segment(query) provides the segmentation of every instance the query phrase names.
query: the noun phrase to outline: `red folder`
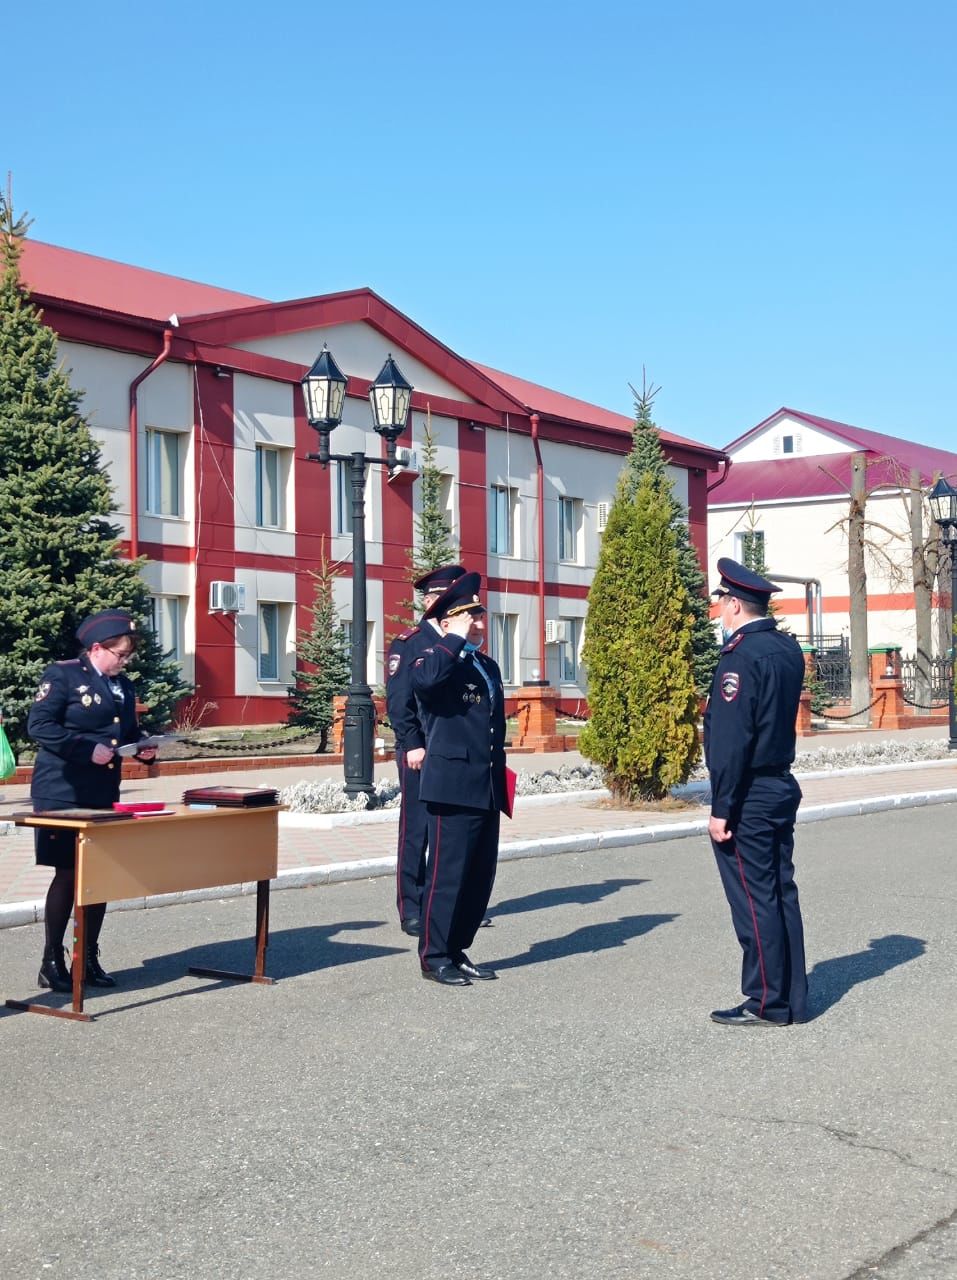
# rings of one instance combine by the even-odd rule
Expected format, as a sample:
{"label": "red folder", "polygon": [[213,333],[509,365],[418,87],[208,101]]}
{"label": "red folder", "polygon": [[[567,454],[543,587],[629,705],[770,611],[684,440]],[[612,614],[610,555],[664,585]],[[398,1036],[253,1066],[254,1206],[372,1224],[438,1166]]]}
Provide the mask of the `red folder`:
{"label": "red folder", "polygon": [[113,809],[118,812],[125,814],[131,814],[157,812],[164,810],[168,807],[162,802],[140,802],[130,803],[114,802]]}
{"label": "red folder", "polygon": [[505,800],[504,811],[507,817],[512,818],[516,793],[517,776],[516,772],[506,765],[505,770]]}

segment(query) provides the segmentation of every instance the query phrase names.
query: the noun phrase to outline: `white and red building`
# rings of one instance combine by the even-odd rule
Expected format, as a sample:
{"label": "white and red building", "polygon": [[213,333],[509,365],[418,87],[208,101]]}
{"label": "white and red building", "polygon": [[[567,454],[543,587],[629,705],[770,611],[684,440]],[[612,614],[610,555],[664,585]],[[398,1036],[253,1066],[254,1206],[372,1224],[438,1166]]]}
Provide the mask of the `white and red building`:
{"label": "white and red building", "polygon": [[[785,588],[775,605],[795,634],[807,635],[813,629],[835,637],[849,633],[848,522],[852,456],[857,452],[866,454],[867,585],[869,646],[899,645],[906,655],[915,653],[916,643],[909,508],[911,475],[915,473],[926,490],[940,476],[957,482],[957,454],[783,407],[725,447],[732,462],[726,478],[713,487],[709,497],[709,560],[712,584],[717,582],[716,560],[723,555],[741,560],[745,538],[756,534],[763,542],[765,564]],[[935,627],[935,654],[946,653],[950,640],[949,568],[946,564],[940,592],[934,599],[939,625]],[[923,526],[925,538],[937,535],[924,503]]]}
{"label": "white and red building", "polygon": [[[306,626],[315,588],[311,575],[325,555],[342,569],[335,598],[345,625],[351,626],[351,522],[347,470],[308,461],[318,442],[305,417],[299,383],[325,342],[349,379],[342,424],[332,436],[332,452],[382,455],[383,443],[373,430],[367,390],[390,352],[414,389],[410,427],[398,443],[419,453],[428,419],[445,481],[443,498],[462,561],[485,577],[492,650],[512,687],[539,676],[558,688],[565,708],[581,707],[587,692],[579,657],[583,621],[605,516],[631,436],[632,420],[462,358],[369,289],[275,303],[28,240],[22,262],[23,280],[58,338],[60,353],[98,440],[114,486],[117,520],[131,555],[144,555],[157,631],[195,686],[206,724],[282,722],[295,665],[297,636]],[[381,684],[384,652],[410,592],[408,560],[419,490],[412,467],[389,479],[384,468],[370,467],[366,492],[369,682]],[[723,461],[722,451],[663,433],[676,494],[687,506],[691,533],[705,564],[707,492]]]}

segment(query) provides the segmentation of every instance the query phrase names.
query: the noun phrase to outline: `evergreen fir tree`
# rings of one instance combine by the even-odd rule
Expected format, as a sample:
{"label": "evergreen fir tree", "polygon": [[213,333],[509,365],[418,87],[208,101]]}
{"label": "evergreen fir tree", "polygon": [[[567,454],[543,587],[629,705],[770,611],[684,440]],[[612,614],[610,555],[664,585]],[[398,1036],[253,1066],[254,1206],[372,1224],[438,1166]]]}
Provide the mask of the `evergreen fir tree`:
{"label": "evergreen fir tree", "polygon": [[658,428],[651,416],[654,398],[660,388],[649,387],[643,376],[641,393],[632,387],[635,398],[635,418],[632,449],[625,465],[626,491],[633,495],[645,474],[650,474],[664,489],[672,505],[672,524],[675,534],[680,576],[688,595],[693,620],[692,639],[693,666],[695,682],[699,696],[705,696],[709,690],[719,654],[719,648],[706,589],[706,580],[689,534],[685,510],[673,493],[673,486],[667,474],[665,457]]}
{"label": "evergreen fir tree", "polygon": [[[422,459],[420,478],[421,511],[414,516],[415,537],[413,546],[408,553],[410,584],[430,570],[455,562],[459,553],[448,522],[447,514],[441,503],[441,489],[443,474],[436,465],[437,448],[431,428],[431,415],[428,411],[423,434]],[[400,631],[415,624],[422,610],[411,592],[408,598],[400,602],[402,613],[390,617]]]}
{"label": "evergreen fir tree", "polygon": [[300,633],[298,648],[298,661],[308,663],[307,667],[296,666],[296,686],[289,689],[290,723],[315,730],[319,735],[318,752],[325,751],[333,718],[333,700],[336,695],[344,693],[350,683],[351,665],[344,634],[333,597],[333,582],[336,575],[330,567],[323,547],[320,570],[311,574],[315,583],[314,603],[311,608],[312,622],[309,630]]}
{"label": "evergreen fir tree", "polygon": [[582,658],[587,669],[590,718],[579,738],[581,752],[604,767],[607,784],[616,797],[628,801],[660,799],[674,786],[686,781],[698,756],[697,699],[692,664],[692,612],[679,561],[673,503],[667,483],[647,470],[634,486],[628,469],[623,470],[604,536],[589,601]]}
{"label": "evergreen fir tree", "polygon": [[52,661],[76,655],[75,630],[84,617],[107,607],[128,609],[146,638],[128,674],[136,681],[137,697],[149,710],[142,718],[145,727],[160,727],[168,721],[175,701],[189,692],[175,663],[163,657],[147,625],[148,590],[139,573],[143,561],[121,559],[120,529],[108,520],[113,507],[111,486],[97,444],[81,411],[81,398],[57,363],[56,339],[21,284],[19,263],[28,220],[14,216],[10,197],[0,194],[0,541],[0,701],[10,742],[24,746],[26,717],[42,670]]}

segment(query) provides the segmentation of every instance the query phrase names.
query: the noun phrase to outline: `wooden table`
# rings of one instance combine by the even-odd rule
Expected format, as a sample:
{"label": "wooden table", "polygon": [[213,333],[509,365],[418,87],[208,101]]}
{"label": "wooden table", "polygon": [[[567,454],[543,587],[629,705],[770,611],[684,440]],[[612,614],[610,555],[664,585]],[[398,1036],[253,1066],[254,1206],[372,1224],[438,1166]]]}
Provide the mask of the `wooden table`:
{"label": "wooden table", "polygon": [[179,804],[172,814],[103,821],[38,815],[16,815],[15,820],[19,826],[67,829],[76,832],[76,898],[72,960],[72,1009],[62,1009],[7,999],[7,1008],[84,1021],[93,1019],[83,1012],[83,985],[86,963],[86,914],[88,906],[100,903],[253,881],[257,882],[254,968],[250,975],[190,966],[190,974],[272,984],[264,972],[268,933],[269,882],[278,872],[278,805],[244,808],[194,809]]}

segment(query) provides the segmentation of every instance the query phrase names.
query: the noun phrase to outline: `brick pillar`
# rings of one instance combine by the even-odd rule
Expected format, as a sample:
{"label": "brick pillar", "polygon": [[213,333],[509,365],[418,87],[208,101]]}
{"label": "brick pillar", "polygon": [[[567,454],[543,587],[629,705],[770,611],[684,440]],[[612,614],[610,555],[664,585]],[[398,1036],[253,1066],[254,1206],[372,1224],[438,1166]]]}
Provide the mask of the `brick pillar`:
{"label": "brick pillar", "polygon": [[565,736],[556,734],[558,691],[552,687],[524,686],[515,691],[516,713],[518,725],[516,745],[529,748],[534,751],[563,751],[565,747]]}
{"label": "brick pillar", "polygon": [[344,749],[344,732],[346,695],[336,695],[333,699],[333,722],[330,728],[329,736],[331,748],[334,754],[342,754]]}
{"label": "brick pillar", "polygon": [[912,714],[903,697],[903,682],[901,676],[900,646],[895,645],[869,646],[870,680],[873,698],[882,697],[871,710],[871,727],[892,730],[902,728]]}

